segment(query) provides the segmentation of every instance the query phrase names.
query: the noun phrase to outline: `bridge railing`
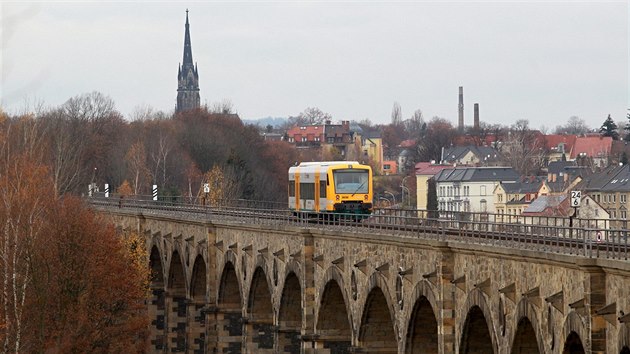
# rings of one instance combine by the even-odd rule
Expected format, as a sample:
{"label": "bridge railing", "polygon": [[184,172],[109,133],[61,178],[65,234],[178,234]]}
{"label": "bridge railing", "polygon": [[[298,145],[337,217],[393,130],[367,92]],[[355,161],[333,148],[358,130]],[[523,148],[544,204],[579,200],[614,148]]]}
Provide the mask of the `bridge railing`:
{"label": "bridge railing", "polygon": [[[93,206],[103,208],[115,208],[136,212],[174,215],[201,220],[221,219],[246,224],[277,225],[293,225],[368,234],[432,239],[504,247],[550,253],[559,253],[580,256],[629,260],[628,229],[611,227],[613,223],[597,223],[602,220],[575,219],[571,220],[555,217],[526,217],[511,215],[480,213],[460,213],[419,210],[385,209],[377,209],[369,217],[361,218],[356,215],[294,213],[279,203],[240,200],[222,201],[207,205],[169,200],[152,201],[148,196],[142,197],[107,198],[95,196],[88,200]],[[603,228],[598,225],[608,226]]]}

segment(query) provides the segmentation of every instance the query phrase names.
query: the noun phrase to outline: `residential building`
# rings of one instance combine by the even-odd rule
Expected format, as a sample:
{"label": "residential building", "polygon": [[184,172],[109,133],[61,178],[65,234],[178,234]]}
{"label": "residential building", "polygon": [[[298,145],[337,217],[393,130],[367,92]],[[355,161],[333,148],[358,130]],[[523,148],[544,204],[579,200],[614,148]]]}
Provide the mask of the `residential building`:
{"label": "residential building", "polygon": [[575,161],[553,161],[548,164],[547,170],[547,178],[543,182],[538,193],[540,195],[565,195],[583,180],[583,176],[587,176],[591,173],[589,168],[577,165]]}
{"label": "residential building", "polygon": [[366,162],[370,162],[374,170],[381,172],[383,168],[383,144],[380,132],[376,131],[371,132],[365,132],[361,137],[362,143],[363,159],[358,160],[366,160]]}
{"label": "residential building", "polygon": [[519,215],[530,205],[532,201],[536,199],[541,186],[545,180],[544,177],[534,176],[521,177],[518,181],[512,182],[500,182],[494,190],[494,200],[496,213],[501,215],[505,214],[510,215]]}
{"label": "residential building", "polygon": [[397,162],[392,160],[393,161],[383,161],[383,165],[382,172],[383,175],[388,175],[397,174],[398,172],[398,164]]}
{"label": "residential building", "polygon": [[612,137],[603,137],[599,135],[589,135],[589,136],[576,137],[575,145],[571,153],[571,160],[581,160],[579,164],[584,165],[586,161],[592,161],[592,167],[597,168],[603,168],[607,166],[612,146]]}
{"label": "residential building", "polygon": [[291,128],[287,131],[288,142],[294,144],[299,147],[319,147],[325,139],[325,134],[324,130],[325,125],[313,125],[309,126],[295,126]]}
{"label": "residential building", "polygon": [[496,166],[500,165],[501,159],[499,152],[494,148],[487,146],[466,145],[468,146],[452,146],[448,148],[443,148],[442,150],[441,163],[469,166]]}
{"label": "residential building", "polygon": [[591,176],[583,183],[577,187],[582,190],[608,211],[611,221],[611,227],[627,227],[628,211],[630,207],[630,166],[625,165],[612,167]]}
{"label": "residential building", "polygon": [[454,166],[447,164],[437,164],[433,161],[434,162],[420,162],[415,165],[416,183],[416,208],[420,210],[427,210],[428,188],[428,181],[441,171],[448,168],[452,168]]}
{"label": "residential building", "polygon": [[577,137],[576,135],[568,134],[552,134],[544,136],[545,143],[545,147],[547,151],[547,158],[549,162],[557,161],[561,161],[570,159]]}
{"label": "residential building", "polygon": [[495,213],[494,195],[494,191],[498,184],[502,182],[513,182],[518,180],[519,176],[513,168],[509,167],[460,167],[454,168],[444,169],[435,176],[438,199],[438,206],[440,210],[451,211],[482,212]]}
{"label": "residential building", "polygon": [[[610,215],[604,207],[598,203],[589,195],[583,194],[581,199],[580,206],[577,210],[577,216],[575,208],[571,207],[570,202],[569,194],[551,195],[540,196],[529,205],[523,212],[521,221],[526,224],[545,226],[563,227],[567,228],[572,227],[584,229],[593,228],[606,228],[609,222]],[[568,217],[573,217],[577,218],[571,222]],[[594,233],[590,238],[597,238]]]}

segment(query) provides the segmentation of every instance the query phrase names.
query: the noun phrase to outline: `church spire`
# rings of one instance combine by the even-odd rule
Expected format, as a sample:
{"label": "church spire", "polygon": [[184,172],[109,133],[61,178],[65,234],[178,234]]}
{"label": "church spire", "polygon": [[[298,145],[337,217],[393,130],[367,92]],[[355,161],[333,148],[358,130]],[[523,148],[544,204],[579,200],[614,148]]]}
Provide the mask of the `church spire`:
{"label": "church spire", "polygon": [[178,88],[176,112],[180,112],[188,110],[195,109],[200,107],[200,101],[198,75],[197,67],[193,64],[192,55],[192,49],[191,45],[188,12],[188,8],[186,12],[185,33],[184,44],[183,60],[178,69]]}

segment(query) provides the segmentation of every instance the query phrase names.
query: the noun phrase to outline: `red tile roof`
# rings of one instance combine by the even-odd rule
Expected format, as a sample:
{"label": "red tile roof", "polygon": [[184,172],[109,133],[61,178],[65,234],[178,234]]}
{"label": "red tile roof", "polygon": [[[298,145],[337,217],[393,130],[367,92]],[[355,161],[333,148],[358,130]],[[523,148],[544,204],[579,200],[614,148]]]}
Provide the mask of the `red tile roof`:
{"label": "red tile roof", "polygon": [[585,136],[583,137],[577,137],[574,148],[571,153],[571,158],[574,159],[581,153],[585,153],[588,157],[604,157],[609,155],[611,150],[612,142],[612,137],[590,136]]}
{"label": "red tile roof", "polygon": [[545,145],[548,150],[550,150],[555,147],[556,147],[561,143],[565,143],[565,152],[571,152],[575,144],[577,136],[575,135],[555,134],[545,135]]}
{"label": "red tile roof", "polygon": [[433,164],[429,162],[420,162],[415,164],[415,171],[416,175],[435,175],[441,171],[442,170],[448,168],[452,168],[452,166],[447,164]]}

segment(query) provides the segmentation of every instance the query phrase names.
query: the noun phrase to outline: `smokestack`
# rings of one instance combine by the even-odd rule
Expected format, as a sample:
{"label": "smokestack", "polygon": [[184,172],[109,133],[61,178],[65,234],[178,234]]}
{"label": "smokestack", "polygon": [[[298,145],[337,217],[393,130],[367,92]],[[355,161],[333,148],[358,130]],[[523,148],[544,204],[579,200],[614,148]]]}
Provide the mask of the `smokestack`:
{"label": "smokestack", "polygon": [[474,130],[478,130],[480,129],[479,114],[479,105],[480,104],[476,103],[474,105]]}
{"label": "smokestack", "polygon": [[464,129],[464,112],[463,91],[463,86],[459,86],[459,103],[458,110],[459,108],[458,123],[458,128],[461,133]]}

